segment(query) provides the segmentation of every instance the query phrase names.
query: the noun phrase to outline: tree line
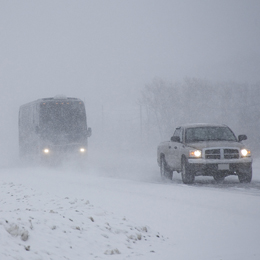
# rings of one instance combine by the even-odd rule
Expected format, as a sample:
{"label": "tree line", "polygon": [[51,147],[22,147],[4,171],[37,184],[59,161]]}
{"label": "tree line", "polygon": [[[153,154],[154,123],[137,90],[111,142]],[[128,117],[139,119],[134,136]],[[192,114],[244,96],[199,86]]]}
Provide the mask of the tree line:
{"label": "tree line", "polygon": [[256,149],[256,139],[260,144],[260,83],[255,84],[251,84],[231,82],[222,82],[214,83],[207,80],[195,78],[187,78],[180,82],[167,82],[161,79],[155,79],[144,87],[141,94],[140,103],[143,113],[142,120],[143,130],[146,134],[146,141],[149,142],[153,139],[160,140],[167,139],[172,135],[175,128],[181,124],[194,123],[219,123],[228,125],[234,130],[235,134],[240,134],[244,133],[248,135],[248,140]]}

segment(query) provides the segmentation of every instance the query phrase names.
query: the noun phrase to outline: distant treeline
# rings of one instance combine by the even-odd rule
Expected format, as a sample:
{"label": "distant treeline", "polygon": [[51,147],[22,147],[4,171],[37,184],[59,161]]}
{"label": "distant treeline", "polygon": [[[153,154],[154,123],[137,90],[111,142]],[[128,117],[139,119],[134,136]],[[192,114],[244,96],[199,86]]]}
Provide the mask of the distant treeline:
{"label": "distant treeline", "polygon": [[145,111],[145,116],[143,116],[143,129],[147,134],[147,142],[157,134],[162,139],[169,138],[173,133],[174,128],[182,124],[199,122],[202,123],[221,123],[226,124],[232,128],[236,134],[247,134],[250,142],[257,150],[257,143],[260,151],[260,83],[252,85],[229,82],[213,83],[206,80],[194,78],[188,78],[180,82],[171,83],[160,79],[155,79],[144,87],[140,101],[143,111]]}

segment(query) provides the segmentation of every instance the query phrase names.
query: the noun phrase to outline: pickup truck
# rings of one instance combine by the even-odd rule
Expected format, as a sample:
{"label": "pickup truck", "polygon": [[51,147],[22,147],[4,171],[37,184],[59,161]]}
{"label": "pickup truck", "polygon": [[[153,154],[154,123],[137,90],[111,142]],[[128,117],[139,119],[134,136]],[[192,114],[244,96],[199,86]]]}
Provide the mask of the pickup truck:
{"label": "pickup truck", "polygon": [[160,143],[157,149],[157,160],[162,178],[167,178],[172,179],[173,171],[180,173],[184,184],[190,184],[194,182],[196,176],[212,176],[218,182],[223,182],[225,177],[232,175],[237,175],[240,182],[243,183],[249,183],[252,179],[252,159],[250,150],[246,148],[242,141],[247,139],[247,135],[239,135],[237,138],[231,129],[227,125],[207,124],[188,124],[176,128],[173,135],[170,140]]}

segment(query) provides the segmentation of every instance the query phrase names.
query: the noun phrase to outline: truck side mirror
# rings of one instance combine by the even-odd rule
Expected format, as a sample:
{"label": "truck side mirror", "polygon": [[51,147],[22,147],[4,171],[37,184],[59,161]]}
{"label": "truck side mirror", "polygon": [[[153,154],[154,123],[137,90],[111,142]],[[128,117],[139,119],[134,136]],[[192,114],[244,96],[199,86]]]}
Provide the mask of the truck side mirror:
{"label": "truck side mirror", "polygon": [[180,142],[180,137],[178,136],[172,136],[171,139],[172,142]]}
{"label": "truck side mirror", "polygon": [[87,130],[87,137],[90,137],[92,134],[92,129],[89,127]]}
{"label": "truck side mirror", "polygon": [[245,140],[247,140],[247,136],[245,135],[239,135],[238,138],[239,142]]}

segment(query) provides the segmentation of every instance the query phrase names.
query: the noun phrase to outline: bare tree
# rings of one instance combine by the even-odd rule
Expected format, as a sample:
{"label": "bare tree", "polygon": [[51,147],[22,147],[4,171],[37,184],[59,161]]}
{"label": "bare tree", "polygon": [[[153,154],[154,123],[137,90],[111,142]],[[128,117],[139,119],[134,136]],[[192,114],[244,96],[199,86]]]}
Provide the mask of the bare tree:
{"label": "bare tree", "polygon": [[140,104],[145,108],[146,115],[143,119],[144,127],[144,131],[152,132],[154,135],[159,134],[160,139],[167,138],[173,133],[175,127],[181,124],[198,122],[219,123],[224,123],[239,131],[244,131],[249,133],[251,138],[259,138],[260,126],[260,83],[254,85],[242,84],[231,82],[213,83],[204,79],[192,78],[187,78],[180,82],[175,83],[167,82],[161,79],[154,79],[151,83],[146,84],[141,94]]}

